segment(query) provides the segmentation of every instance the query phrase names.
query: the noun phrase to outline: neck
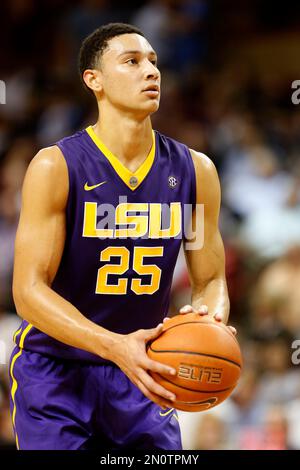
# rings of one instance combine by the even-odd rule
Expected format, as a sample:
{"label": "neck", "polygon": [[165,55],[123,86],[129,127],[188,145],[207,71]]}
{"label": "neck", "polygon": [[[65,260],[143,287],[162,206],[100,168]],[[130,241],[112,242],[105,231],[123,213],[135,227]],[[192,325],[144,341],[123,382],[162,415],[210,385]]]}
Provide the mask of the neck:
{"label": "neck", "polygon": [[111,152],[126,166],[132,171],[136,170],[148,155],[152,146],[152,127],[149,115],[145,118],[139,120],[131,115],[125,115],[117,110],[112,110],[108,113],[102,110],[96,123],[93,127],[96,134]]}

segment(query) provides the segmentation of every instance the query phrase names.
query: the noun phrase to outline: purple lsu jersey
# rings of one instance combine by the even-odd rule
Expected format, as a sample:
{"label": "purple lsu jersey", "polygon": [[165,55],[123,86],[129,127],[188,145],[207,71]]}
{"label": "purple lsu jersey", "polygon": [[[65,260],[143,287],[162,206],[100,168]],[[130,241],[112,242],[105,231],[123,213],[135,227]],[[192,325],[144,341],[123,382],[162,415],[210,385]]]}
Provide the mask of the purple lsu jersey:
{"label": "purple lsu jersey", "polygon": [[[69,194],[66,209],[66,240],[61,262],[52,285],[53,290],[77,308],[85,317],[111,331],[122,334],[155,327],[168,313],[170,291],[174,269],[188,217],[195,202],[196,182],[194,165],[188,147],[155,131],[151,150],[143,164],[134,172],[130,171],[106,148],[91,126],[57,142],[66,162],[69,178]],[[60,358],[105,363],[103,358],[83,350],[66,345],[45,334],[24,320],[15,335],[15,342],[23,349]]]}

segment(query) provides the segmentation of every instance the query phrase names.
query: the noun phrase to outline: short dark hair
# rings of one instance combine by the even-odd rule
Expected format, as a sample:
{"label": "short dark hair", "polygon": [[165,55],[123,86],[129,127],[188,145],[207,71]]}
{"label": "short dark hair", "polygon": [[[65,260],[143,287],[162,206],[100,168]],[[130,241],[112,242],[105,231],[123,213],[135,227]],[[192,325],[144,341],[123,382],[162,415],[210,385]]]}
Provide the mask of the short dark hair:
{"label": "short dark hair", "polygon": [[98,62],[101,56],[108,45],[108,41],[114,37],[126,34],[138,34],[145,37],[142,31],[133,25],[122,23],[109,23],[98,28],[88,36],[84,40],[81,46],[79,54],[78,66],[81,79],[84,71],[90,68],[96,68]]}

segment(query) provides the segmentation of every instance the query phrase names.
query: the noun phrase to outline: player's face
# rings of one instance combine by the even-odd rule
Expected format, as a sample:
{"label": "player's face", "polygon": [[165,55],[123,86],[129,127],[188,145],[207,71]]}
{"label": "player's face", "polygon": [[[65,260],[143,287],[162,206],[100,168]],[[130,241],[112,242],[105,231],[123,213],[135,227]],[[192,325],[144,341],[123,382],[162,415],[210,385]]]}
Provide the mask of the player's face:
{"label": "player's face", "polygon": [[102,56],[100,65],[101,70],[103,95],[114,106],[125,111],[136,112],[137,114],[146,115],[153,113],[158,109],[160,97],[160,73],[157,67],[157,58],[155,52],[145,38],[137,34],[126,34],[116,37],[110,40],[107,47]]}

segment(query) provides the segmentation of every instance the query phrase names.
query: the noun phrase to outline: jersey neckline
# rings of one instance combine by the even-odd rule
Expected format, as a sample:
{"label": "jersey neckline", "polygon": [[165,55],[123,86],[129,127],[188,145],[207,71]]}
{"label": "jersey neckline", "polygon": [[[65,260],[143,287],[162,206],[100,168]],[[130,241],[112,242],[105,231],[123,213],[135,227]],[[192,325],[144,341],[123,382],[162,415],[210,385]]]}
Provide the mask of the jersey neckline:
{"label": "jersey neckline", "polygon": [[[107,159],[117,174],[130,190],[135,191],[139,187],[149,173],[153,165],[155,157],[156,152],[156,148],[155,133],[152,129],[152,146],[148,155],[145,160],[135,172],[132,172],[122,164],[118,158],[110,151],[96,134],[91,124],[85,130],[93,142],[96,146]],[[130,182],[134,177],[135,179],[136,183],[134,187]]]}

